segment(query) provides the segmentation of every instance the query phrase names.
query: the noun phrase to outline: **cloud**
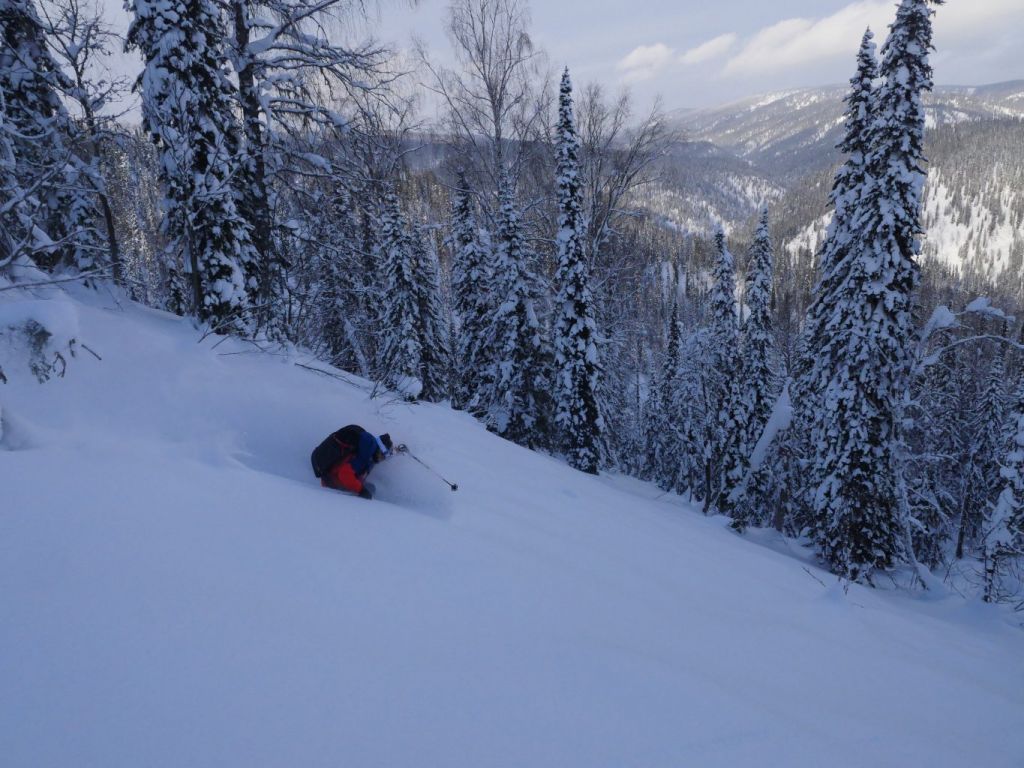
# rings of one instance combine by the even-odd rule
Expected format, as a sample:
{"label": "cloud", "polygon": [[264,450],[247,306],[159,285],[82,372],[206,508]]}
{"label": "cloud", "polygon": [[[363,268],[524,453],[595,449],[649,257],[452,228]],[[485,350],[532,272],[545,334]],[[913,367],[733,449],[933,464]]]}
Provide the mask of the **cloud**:
{"label": "cloud", "polygon": [[877,33],[883,30],[892,18],[894,6],[890,0],[863,0],[846,6],[830,16],[820,19],[793,18],[784,20],[761,30],[746,42],[740,51],[727,62],[724,72],[729,75],[748,76],[793,69],[815,62],[850,55],[855,51],[866,27],[871,26]]}
{"label": "cloud", "polygon": [[693,65],[703,63],[721,57],[733,48],[738,40],[738,36],[734,33],[727,33],[714,38],[685,52],[680,58],[680,62],[686,65]]}
{"label": "cloud", "polygon": [[622,73],[621,78],[623,82],[632,83],[639,82],[653,78],[665,69],[672,61],[675,55],[675,51],[662,43],[656,43],[652,45],[643,45],[636,48],[617,63],[616,69]]}
{"label": "cloud", "polygon": [[[751,76],[797,69],[816,63],[854,56],[865,27],[871,26],[879,42],[883,40],[894,17],[895,7],[892,0],[858,0],[823,18],[793,18],[782,20],[755,33],[725,65],[724,74],[736,76]],[[979,46],[975,52],[981,54],[986,48],[985,39],[999,29],[1018,28],[1024,21],[1024,4],[1019,0],[984,0],[984,2],[953,3],[936,8],[935,39],[938,49],[953,49],[963,54],[969,45]]]}

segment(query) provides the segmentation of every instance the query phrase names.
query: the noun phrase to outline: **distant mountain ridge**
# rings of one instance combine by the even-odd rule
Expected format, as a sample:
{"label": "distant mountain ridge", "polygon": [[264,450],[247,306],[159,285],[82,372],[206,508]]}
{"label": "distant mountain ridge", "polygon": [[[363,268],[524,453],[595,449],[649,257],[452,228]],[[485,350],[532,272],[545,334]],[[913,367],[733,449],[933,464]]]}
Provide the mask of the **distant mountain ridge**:
{"label": "distant mountain ridge", "polygon": [[[708,233],[721,222],[730,231],[748,229],[758,208],[766,202],[773,208],[773,226],[783,247],[809,257],[817,247],[827,221],[827,197],[833,173],[843,158],[835,147],[841,137],[846,86],[795,89],[762,95],[719,107],[670,113],[669,119],[684,137],[663,159],[658,181],[648,193],[648,206],[672,226],[695,233]],[[924,197],[925,253],[959,274],[989,281],[1011,279],[1024,287],[1024,131],[1024,79],[980,86],[942,86],[926,96],[928,131],[926,153],[931,164]]]}

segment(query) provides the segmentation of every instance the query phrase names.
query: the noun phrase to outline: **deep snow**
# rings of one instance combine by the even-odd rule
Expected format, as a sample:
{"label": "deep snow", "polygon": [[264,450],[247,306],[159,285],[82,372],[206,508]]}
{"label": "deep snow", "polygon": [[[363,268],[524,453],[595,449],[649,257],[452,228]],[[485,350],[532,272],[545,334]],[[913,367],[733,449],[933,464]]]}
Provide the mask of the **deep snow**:
{"label": "deep snow", "polygon": [[[265,355],[237,341],[205,338],[180,319],[97,295],[73,307],[81,339],[104,359],[80,353],[63,377],[41,386],[7,361],[0,399],[5,426],[0,465],[0,765],[13,767],[449,766],[1019,766],[1024,764],[1024,634],[1003,611],[948,595],[918,596],[854,587],[845,595],[831,576],[779,551],[787,544],[762,531],[745,539],[648,485],[616,476],[594,478],[491,436],[465,413],[368,397],[368,390],[296,367],[306,357]],[[352,421],[394,435],[461,487],[455,494],[408,458],[394,457],[374,471],[379,500],[370,502],[319,488],[309,469],[308,453],[327,432]]]}

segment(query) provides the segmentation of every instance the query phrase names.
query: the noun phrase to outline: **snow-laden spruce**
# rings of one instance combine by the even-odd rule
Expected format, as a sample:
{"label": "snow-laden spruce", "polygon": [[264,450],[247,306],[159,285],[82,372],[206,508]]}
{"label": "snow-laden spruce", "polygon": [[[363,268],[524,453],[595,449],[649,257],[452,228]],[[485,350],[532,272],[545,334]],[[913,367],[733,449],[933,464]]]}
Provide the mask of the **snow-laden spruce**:
{"label": "snow-laden spruce", "polygon": [[165,214],[162,228],[168,239],[167,253],[175,312],[191,311],[217,328],[241,330],[247,325],[251,293],[255,290],[258,255],[251,241],[252,226],[239,211],[238,196],[240,133],[235,108],[238,93],[229,75],[224,23],[220,8],[210,0],[131,0],[128,7],[133,16],[127,39],[130,48],[140,51],[146,66],[136,85],[141,89],[143,126],[158,144],[160,154]]}
{"label": "snow-laden spruce", "polygon": [[820,341],[807,349],[816,360],[810,387],[821,395],[812,424],[811,438],[815,453],[812,473],[818,486],[813,500],[819,553],[837,573],[852,579],[870,578],[871,572],[913,559],[906,514],[901,502],[895,470],[895,446],[898,439],[897,406],[913,330],[911,313],[918,276],[920,190],[924,180],[923,161],[924,110],[920,96],[932,86],[928,55],[932,48],[932,12],[926,0],[902,0],[885,45],[880,73],[884,80],[869,102],[873,116],[860,152],[866,153],[864,181],[853,196],[857,201],[850,220],[850,252],[847,270],[840,282],[823,283],[819,299],[827,308],[827,317],[820,330]]}
{"label": "snow-laden spruce", "polygon": [[836,309],[834,301],[836,292],[848,278],[855,256],[852,249],[856,234],[851,227],[865,182],[867,156],[870,145],[870,133],[875,115],[873,103],[875,82],[878,76],[878,65],[873,34],[869,28],[864,34],[858,54],[856,75],[850,80],[850,90],[845,99],[844,134],[837,148],[845,154],[845,160],[836,173],[830,196],[832,216],[824,239],[817,255],[818,282],[801,331],[800,348],[794,373],[798,421],[807,425],[817,410],[821,384],[812,375],[817,355],[824,342],[823,336]]}
{"label": "snow-laden spruce", "polygon": [[436,402],[449,398],[451,391],[451,358],[449,344],[449,329],[441,294],[440,271],[439,261],[432,234],[426,227],[420,226],[413,231],[411,252],[415,279],[413,285],[414,295],[417,311],[417,330],[421,357],[419,378],[422,383],[421,399]]}
{"label": "snow-laden spruce", "polygon": [[736,290],[734,257],[727,247],[725,231],[720,227],[715,235],[715,261],[712,290],[708,300],[709,316],[704,378],[705,402],[704,452],[705,494],[705,508],[709,509],[718,503],[722,488],[723,472],[727,451],[734,438],[745,427],[734,420],[734,415],[729,407],[730,392],[739,362],[739,328],[736,303]]}
{"label": "snow-laden spruce", "polygon": [[[1007,442],[1013,435],[1007,435],[1008,417],[1009,396],[1007,390],[1006,352],[1004,344],[997,344],[985,378],[981,382],[981,392],[959,408],[948,408],[935,414],[935,420],[941,428],[951,429],[962,428],[962,433],[951,435],[945,444],[961,444],[963,456],[956,479],[963,491],[955,554],[958,559],[969,553],[976,552],[981,544],[985,518],[1001,491],[1000,467],[1005,455]],[[950,384],[958,383],[963,387],[963,382],[953,382],[949,371],[942,371],[943,379]],[[965,418],[957,420],[958,410],[964,411]]]}
{"label": "snow-laden spruce", "polygon": [[737,527],[742,528],[751,523],[761,524],[761,506],[754,495],[747,499],[747,483],[751,456],[766,426],[780,391],[777,356],[772,321],[773,248],[769,230],[768,210],[764,208],[748,254],[744,293],[745,316],[742,326],[740,355],[736,374],[731,380],[730,395],[731,424],[735,425],[725,454],[723,467],[724,485],[718,507],[722,512],[736,518]]}
{"label": "snow-laden spruce", "polygon": [[486,334],[494,308],[494,301],[490,289],[493,278],[490,267],[491,254],[482,239],[476,223],[472,196],[465,174],[459,172],[452,204],[450,245],[452,250],[451,277],[453,313],[455,322],[454,344],[455,366],[455,381],[454,403],[461,408],[470,403],[479,384],[480,372],[487,362],[482,359],[485,350]]}
{"label": "snow-laden spruce", "polygon": [[687,447],[682,440],[680,427],[682,420],[677,410],[677,394],[681,387],[680,377],[682,372],[682,334],[679,316],[679,303],[677,297],[673,302],[662,365],[653,377],[644,413],[644,452],[645,458],[644,477],[653,480],[666,490],[677,489],[681,464]]}
{"label": "snow-laden spruce", "polygon": [[1004,580],[1011,565],[1021,566],[1021,559],[1024,554],[1024,378],[1017,387],[1009,424],[1012,435],[1010,445],[1001,467],[1002,490],[985,521],[984,553],[985,571],[985,586],[983,599],[987,602],[993,602],[1001,597],[1004,587]]}
{"label": "snow-laden spruce", "polygon": [[10,273],[10,266],[23,259],[25,264],[53,271],[69,268],[85,271],[90,270],[102,248],[95,226],[96,204],[89,167],[75,152],[77,128],[65,108],[63,98],[74,86],[54,59],[47,42],[47,32],[31,0],[0,0],[0,193],[0,270]]}
{"label": "snow-laden spruce", "polygon": [[487,362],[481,372],[481,385],[470,409],[482,411],[489,429],[519,444],[534,447],[545,445],[549,436],[550,404],[550,350],[538,312],[540,279],[533,271],[534,257],[525,243],[520,215],[515,203],[515,183],[510,173],[504,171],[499,182],[499,207],[494,259],[493,291],[500,304],[494,312],[480,359]]}
{"label": "snow-laden spruce", "polygon": [[390,190],[385,193],[379,217],[380,243],[379,257],[381,281],[380,335],[378,368],[381,379],[413,399],[422,393],[421,367],[423,359],[420,308],[416,293],[417,275],[412,243],[397,195]]}
{"label": "snow-laden spruce", "polygon": [[565,448],[570,466],[596,475],[602,460],[604,423],[600,399],[601,368],[592,294],[589,285],[589,272],[584,251],[585,227],[582,211],[582,184],[579,161],[580,148],[573,111],[572,88],[569,72],[566,68],[560,81],[559,116],[556,134],[556,178],[558,209],[557,264],[554,281],[556,290],[553,334],[555,378],[555,422],[558,442]]}

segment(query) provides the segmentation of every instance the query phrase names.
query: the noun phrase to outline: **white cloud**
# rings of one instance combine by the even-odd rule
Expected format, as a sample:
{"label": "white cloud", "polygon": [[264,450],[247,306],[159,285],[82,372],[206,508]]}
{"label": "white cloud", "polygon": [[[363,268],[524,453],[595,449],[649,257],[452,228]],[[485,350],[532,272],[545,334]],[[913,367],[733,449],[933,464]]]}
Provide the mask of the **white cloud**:
{"label": "white cloud", "polygon": [[[755,33],[725,65],[725,75],[751,76],[797,69],[816,62],[823,62],[854,55],[865,28],[870,26],[875,33],[877,42],[883,42],[894,16],[895,6],[892,0],[858,0],[823,18],[793,18],[780,21]],[[966,53],[969,46],[981,46],[975,52],[981,55],[998,29],[1018,28],[1024,21],[1024,3],[1020,0],[985,0],[981,2],[958,2],[936,7],[935,40],[940,51],[954,49],[959,53]]]}
{"label": "white cloud", "polygon": [[793,18],[784,20],[761,30],[745,43],[741,50],[726,63],[725,72],[731,75],[757,75],[797,68],[813,62],[851,55],[855,51],[866,27],[871,26],[878,36],[884,36],[884,29],[892,18],[894,6],[891,0],[860,0],[845,7],[830,16],[820,19]]}
{"label": "white cloud", "polygon": [[654,43],[656,44],[639,46],[618,62],[616,69],[622,73],[621,78],[623,82],[631,83],[644,81],[655,77],[669,65],[675,56],[675,51],[662,43]]}
{"label": "white cloud", "polygon": [[693,65],[706,62],[721,57],[734,47],[739,37],[734,33],[727,33],[714,38],[685,52],[680,58],[680,62],[686,65]]}

